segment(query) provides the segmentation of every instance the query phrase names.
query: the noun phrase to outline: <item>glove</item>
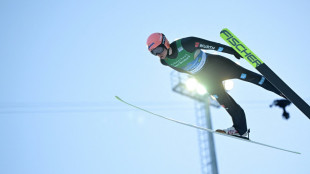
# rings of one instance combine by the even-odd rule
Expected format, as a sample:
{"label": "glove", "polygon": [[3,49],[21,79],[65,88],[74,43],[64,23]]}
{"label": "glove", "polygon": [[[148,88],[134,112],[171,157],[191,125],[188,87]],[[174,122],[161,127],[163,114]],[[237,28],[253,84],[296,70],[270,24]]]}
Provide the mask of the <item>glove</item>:
{"label": "glove", "polygon": [[239,53],[235,51],[233,55],[238,59],[243,58]]}

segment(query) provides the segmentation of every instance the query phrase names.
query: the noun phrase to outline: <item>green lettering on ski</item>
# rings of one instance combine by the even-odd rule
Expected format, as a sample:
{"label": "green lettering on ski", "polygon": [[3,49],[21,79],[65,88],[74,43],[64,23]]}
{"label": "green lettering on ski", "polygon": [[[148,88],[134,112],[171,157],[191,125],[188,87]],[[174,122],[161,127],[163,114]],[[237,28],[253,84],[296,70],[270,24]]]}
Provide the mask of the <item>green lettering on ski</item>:
{"label": "green lettering on ski", "polygon": [[222,30],[220,34],[223,39],[236,51],[245,59],[255,68],[256,68],[262,64],[265,63],[255,55],[249,48],[234,35],[231,31],[226,28]]}

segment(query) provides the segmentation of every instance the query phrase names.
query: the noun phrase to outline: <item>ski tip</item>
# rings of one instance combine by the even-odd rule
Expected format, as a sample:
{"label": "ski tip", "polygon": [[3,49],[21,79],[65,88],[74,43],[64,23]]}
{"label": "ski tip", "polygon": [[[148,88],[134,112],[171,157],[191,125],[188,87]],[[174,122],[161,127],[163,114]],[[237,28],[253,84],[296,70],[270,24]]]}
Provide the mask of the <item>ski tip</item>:
{"label": "ski tip", "polygon": [[117,96],[115,96],[116,99],[121,100],[121,98]]}

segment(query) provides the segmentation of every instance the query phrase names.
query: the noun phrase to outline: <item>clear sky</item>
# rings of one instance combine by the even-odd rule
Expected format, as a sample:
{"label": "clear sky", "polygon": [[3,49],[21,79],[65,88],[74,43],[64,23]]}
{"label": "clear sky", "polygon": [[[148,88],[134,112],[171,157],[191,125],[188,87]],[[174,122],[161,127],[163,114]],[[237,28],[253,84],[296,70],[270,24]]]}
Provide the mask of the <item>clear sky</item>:
{"label": "clear sky", "polygon": [[[26,1],[10,0],[0,0],[0,7],[0,146],[0,174],[64,174],[73,173],[78,174],[91,173],[172,174],[200,173],[200,160],[198,145],[197,130],[157,118],[129,107],[115,100],[115,95],[159,114],[190,123],[196,124],[194,101],[171,91],[170,69],[161,65],[157,57],[152,56],[147,50],[145,43],[148,35],[154,32],[163,32],[170,41],[183,37],[194,36],[225,44],[219,34],[222,29],[227,27],[247,45],[308,103],[310,103],[309,62],[310,19],[310,2],[305,0],[287,1],[272,1],[268,0],[254,1],[237,0],[209,1],[170,1],[80,0],[76,1],[68,0],[30,0]],[[291,173],[306,174],[310,172],[309,162],[310,158],[310,120],[292,104],[288,109],[292,117],[288,120],[283,120],[281,108],[269,108],[276,95],[251,84],[235,80],[235,87],[230,93],[246,112],[248,125],[253,140],[302,152],[299,156],[215,135],[215,145],[219,172],[232,174]],[[231,127],[232,123],[229,115],[222,109],[211,108],[212,121],[214,129]],[[244,60],[239,61],[232,56],[223,54],[250,70],[257,71]]]}

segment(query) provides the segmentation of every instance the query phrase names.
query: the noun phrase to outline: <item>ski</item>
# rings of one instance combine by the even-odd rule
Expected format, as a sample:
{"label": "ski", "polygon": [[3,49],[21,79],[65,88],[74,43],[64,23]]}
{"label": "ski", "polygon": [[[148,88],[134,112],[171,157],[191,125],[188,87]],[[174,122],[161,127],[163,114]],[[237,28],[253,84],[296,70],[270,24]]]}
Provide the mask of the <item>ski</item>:
{"label": "ski", "polygon": [[279,150],[283,151],[298,154],[302,154],[299,152],[293,151],[281,148],[274,146],[273,146],[258,142],[241,138],[234,136],[229,135],[217,132],[211,129],[206,128],[197,126],[192,124],[187,123],[166,117],[152,112],[137,106],[127,102],[121,99],[120,97],[116,96],[115,97],[115,98],[123,103],[128,105],[137,109],[156,116],[173,122],[183,125],[193,128],[198,129],[205,131],[207,131],[211,133],[228,137],[239,140],[263,146]]}
{"label": "ski", "polygon": [[285,96],[301,111],[310,119],[310,108],[308,104],[300,97],[276,74],[257,56],[241,41],[229,30],[226,28],[220,32],[220,36],[236,51],[245,59],[255,68],[265,77]]}

